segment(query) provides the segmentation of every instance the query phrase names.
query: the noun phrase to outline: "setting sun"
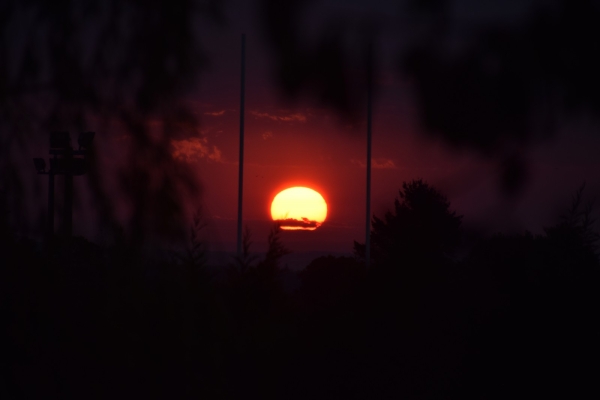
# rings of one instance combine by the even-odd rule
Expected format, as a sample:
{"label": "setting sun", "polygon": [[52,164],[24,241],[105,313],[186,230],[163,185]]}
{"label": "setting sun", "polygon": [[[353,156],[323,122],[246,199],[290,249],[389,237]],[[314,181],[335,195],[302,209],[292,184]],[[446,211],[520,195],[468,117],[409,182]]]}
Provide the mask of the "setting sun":
{"label": "setting sun", "polygon": [[304,187],[294,187],[283,190],[274,197],[271,206],[271,213],[272,219],[280,224],[281,229],[288,230],[314,230],[318,227],[325,221],[327,214],[327,204],[322,196],[316,191],[312,189]]}

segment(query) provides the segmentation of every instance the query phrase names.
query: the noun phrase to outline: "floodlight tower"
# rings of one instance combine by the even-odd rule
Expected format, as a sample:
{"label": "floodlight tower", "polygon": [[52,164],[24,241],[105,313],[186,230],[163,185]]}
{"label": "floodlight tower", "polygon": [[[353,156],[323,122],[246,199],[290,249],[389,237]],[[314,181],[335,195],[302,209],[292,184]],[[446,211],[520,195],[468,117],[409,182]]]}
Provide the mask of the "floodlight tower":
{"label": "floodlight tower", "polygon": [[52,157],[50,160],[50,168],[46,172],[46,161],[42,158],[34,158],[34,165],[38,174],[48,175],[49,179],[48,196],[48,239],[51,239],[54,234],[54,179],[55,175],[65,175],[65,196],[64,233],[66,237],[70,237],[72,233],[73,184],[73,176],[83,175],[87,172],[88,162],[87,155],[88,157],[95,133],[93,132],[83,132],[79,134],[78,142],[79,146],[79,150],[73,150],[70,144],[71,140],[68,132],[52,132],[50,135],[50,148],[49,153]]}
{"label": "floodlight tower", "polygon": [[51,167],[49,171],[46,171],[46,161],[42,158],[33,158],[34,164],[38,174],[47,174],[49,179],[48,190],[48,206],[47,235],[49,240],[53,236],[54,230],[54,178],[55,172],[53,167],[54,163],[51,163]]}

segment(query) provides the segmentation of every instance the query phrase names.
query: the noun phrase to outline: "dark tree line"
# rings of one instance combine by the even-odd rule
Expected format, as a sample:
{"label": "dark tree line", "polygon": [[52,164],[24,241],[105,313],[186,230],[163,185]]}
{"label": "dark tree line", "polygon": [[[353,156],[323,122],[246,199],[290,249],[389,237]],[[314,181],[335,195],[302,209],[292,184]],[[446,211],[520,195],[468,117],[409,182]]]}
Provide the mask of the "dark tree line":
{"label": "dark tree line", "polygon": [[199,215],[192,221],[188,246],[183,252],[146,256],[117,237],[113,246],[102,247],[78,237],[65,244],[58,240],[51,251],[13,233],[3,217],[0,229],[2,318],[2,398],[108,398],[113,396],[238,398],[242,396],[280,398],[505,398],[517,392],[537,397],[556,394],[569,397],[597,393],[592,365],[598,355],[596,319],[598,308],[598,235],[593,228],[592,208],[584,203],[583,190],[578,191],[565,217],[542,233],[500,234],[480,238],[464,258],[453,254],[461,239],[460,218],[443,194],[423,181],[405,182],[391,212],[373,219],[373,267],[367,272],[361,259],[363,246],[355,242],[356,257],[319,257],[296,275],[299,284],[295,291],[285,287],[284,280],[292,273],[280,267],[280,260],[287,252],[276,226],[269,234],[269,249],[263,258],[250,257],[251,237],[246,233],[243,257],[223,266],[208,265],[199,240],[203,224]]}

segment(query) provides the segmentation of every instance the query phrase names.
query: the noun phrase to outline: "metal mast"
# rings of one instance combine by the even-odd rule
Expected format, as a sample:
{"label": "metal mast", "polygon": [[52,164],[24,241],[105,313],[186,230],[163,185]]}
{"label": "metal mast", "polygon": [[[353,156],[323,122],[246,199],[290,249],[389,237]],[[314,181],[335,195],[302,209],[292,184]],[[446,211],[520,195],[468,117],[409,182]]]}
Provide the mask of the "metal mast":
{"label": "metal mast", "polygon": [[242,254],[242,211],[243,189],[243,172],[244,150],[244,123],[245,101],[245,47],[246,35],[242,33],[241,42],[241,81],[240,104],[240,133],[239,156],[239,176],[238,183],[239,181],[238,194],[238,209],[237,232],[237,254],[240,258]]}
{"label": "metal mast", "polygon": [[372,133],[371,129],[372,121],[372,93],[373,57],[372,43],[369,43],[367,57],[367,142],[366,181],[366,220],[365,243],[365,263],[367,270],[370,266],[370,242],[371,214],[370,210],[371,194],[371,151]]}

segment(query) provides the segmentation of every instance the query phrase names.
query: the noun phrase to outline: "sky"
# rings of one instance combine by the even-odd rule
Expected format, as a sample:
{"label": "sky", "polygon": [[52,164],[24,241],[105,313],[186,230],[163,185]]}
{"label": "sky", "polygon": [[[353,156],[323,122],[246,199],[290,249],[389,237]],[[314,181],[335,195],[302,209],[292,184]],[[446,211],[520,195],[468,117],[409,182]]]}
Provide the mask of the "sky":
{"label": "sky", "polygon": [[[224,250],[234,249],[237,212],[237,172],[239,115],[240,33],[247,34],[244,199],[244,223],[252,229],[257,248],[264,247],[269,225],[269,206],[274,195],[286,187],[302,185],[316,189],[324,196],[329,206],[327,222],[315,232],[284,232],[283,241],[294,251],[319,251],[351,252],[353,240],[364,241],[365,199],[366,118],[364,113],[351,123],[330,108],[309,98],[289,99],[279,90],[271,54],[262,34],[255,3],[230,1],[226,7],[227,26],[207,31],[210,67],[202,79],[199,91],[194,97],[196,111],[201,118],[201,136],[177,145],[180,156],[196,163],[204,188],[204,205]],[[372,212],[380,216],[391,207],[403,181],[422,178],[446,194],[457,213],[464,215],[464,226],[491,231],[530,230],[537,232],[554,222],[581,183],[586,180],[589,192],[598,191],[598,163],[596,155],[600,140],[590,131],[594,128],[581,123],[564,127],[555,139],[524,150],[530,162],[530,182],[521,194],[513,197],[504,196],[498,185],[498,160],[467,151],[456,151],[429,137],[419,125],[409,86],[395,70],[394,50],[403,43],[394,24],[398,8],[397,4],[383,1],[317,2],[305,18],[307,42],[337,14],[350,21],[369,15],[382,29],[378,65],[379,69],[373,112],[373,133]],[[487,21],[496,19],[515,21],[525,12],[521,1],[505,8],[478,7],[479,2],[457,2],[456,15],[460,18]]]}
{"label": "sky", "polygon": [[[447,196],[453,210],[464,216],[463,227],[489,233],[529,230],[537,232],[556,222],[578,187],[585,181],[588,198],[600,196],[600,163],[597,156],[600,143],[596,120],[585,115],[562,119],[554,137],[522,145],[516,152],[528,162],[528,183],[516,194],[506,195],[499,184],[503,159],[497,155],[483,154],[472,149],[451,147],[422,126],[413,82],[400,72],[398,55],[419,32],[402,11],[403,2],[330,0],[308,2],[296,18],[302,47],[316,46],[324,35],[341,25],[343,51],[351,58],[346,77],[350,96],[360,100],[350,115],[342,113],[309,87],[301,87],[296,96],[291,96],[283,90],[277,56],[266,35],[260,12],[262,2],[229,0],[223,3],[223,24],[199,21],[196,31],[205,52],[207,63],[197,84],[188,89],[185,101],[200,123],[191,134],[171,138],[166,144],[172,157],[190,166],[202,188],[201,197],[190,197],[189,209],[201,207],[207,221],[212,251],[234,251],[236,241],[239,135],[241,34],[246,33],[245,148],[243,224],[251,228],[255,251],[264,251],[271,222],[269,212],[271,200],[279,191],[292,186],[306,186],[319,191],[329,204],[326,223],[313,232],[282,232],[282,241],[295,253],[314,251],[351,254],[353,241],[363,242],[365,234],[366,132],[366,102],[357,93],[364,89],[364,77],[360,56],[365,25],[376,31],[373,116],[372,213],[380,217],[391,208],[403,182],[421,178]],[[529,16],[535,1],[456,0],[451,2],[450,17],[466,26],[516,27]],[[119,127],[91,123],[89,127],[97,131],[98,156],[105,172],[107,185],[119,185],[111,171],[131,157],[126,150],[127,134],[103,135],[103,128],[119,132]],[[93,239],[97,225],[91,222],[97,206],[84,177],[76,185],[75,232]],[[38,221],[45,207],[43,182],[30,191],[26,201]],[[46,141],[45,137],[20,149],[24,160],[45,153]],[[132,205],[121,204],[116,207],[122,218],[131,212]],[[25,9],[16,20],[28,21],[30,14]],[[21,44],[17,39],[10,48],[18,55]],[[458,49],[464,44],[464,38],[452,43]]]}
{"label": "sky", "polygon": [[[284,242],[294,251],[320,251],[351,252],[353,240],[364,240],[366,166],[366,122],[363,114],[350,123],[327,107],[308,99],[292,100],[285,97],[278,88],[272,64],[268,63],[269,55],[257,18],[253,18],[251,3],[231,2],[228,7],[229,27],[217,33],[209,51],[211,64],[196,98],[202,120],[203,137],[198,164],[205,189],[205,205],[213,220],[225,249],[231,249],[237,222],[237,175],[239,116],[240,30],[247,34],[244,200],[244,222],[252,229],[257,246],[264,246],[270,220],[269,211],[271,199],[281,190],[293,186],[308,186],[320,192],[329,204],[327,222],[315,232],[284,232]],[[373,143],[374,170],[373,186],[374,208],[383,209],[384,203],[391,204],[398,188],[390,190],[386,183],[402,174],[407,179],[410,173],[398,160],[410,158],[413,166],[421,161],[402,146],[390,129],[408,139],[409,121],[404,118],[408,105],[402,103],[400,84],[391,74],[386,84],[391,102],[374,110],[373,132],[387,131]],[[344,7],[340,4],[332,4],[329,14],[340,9],[354,15],[366,8],[364,4],[358,3]]]}

